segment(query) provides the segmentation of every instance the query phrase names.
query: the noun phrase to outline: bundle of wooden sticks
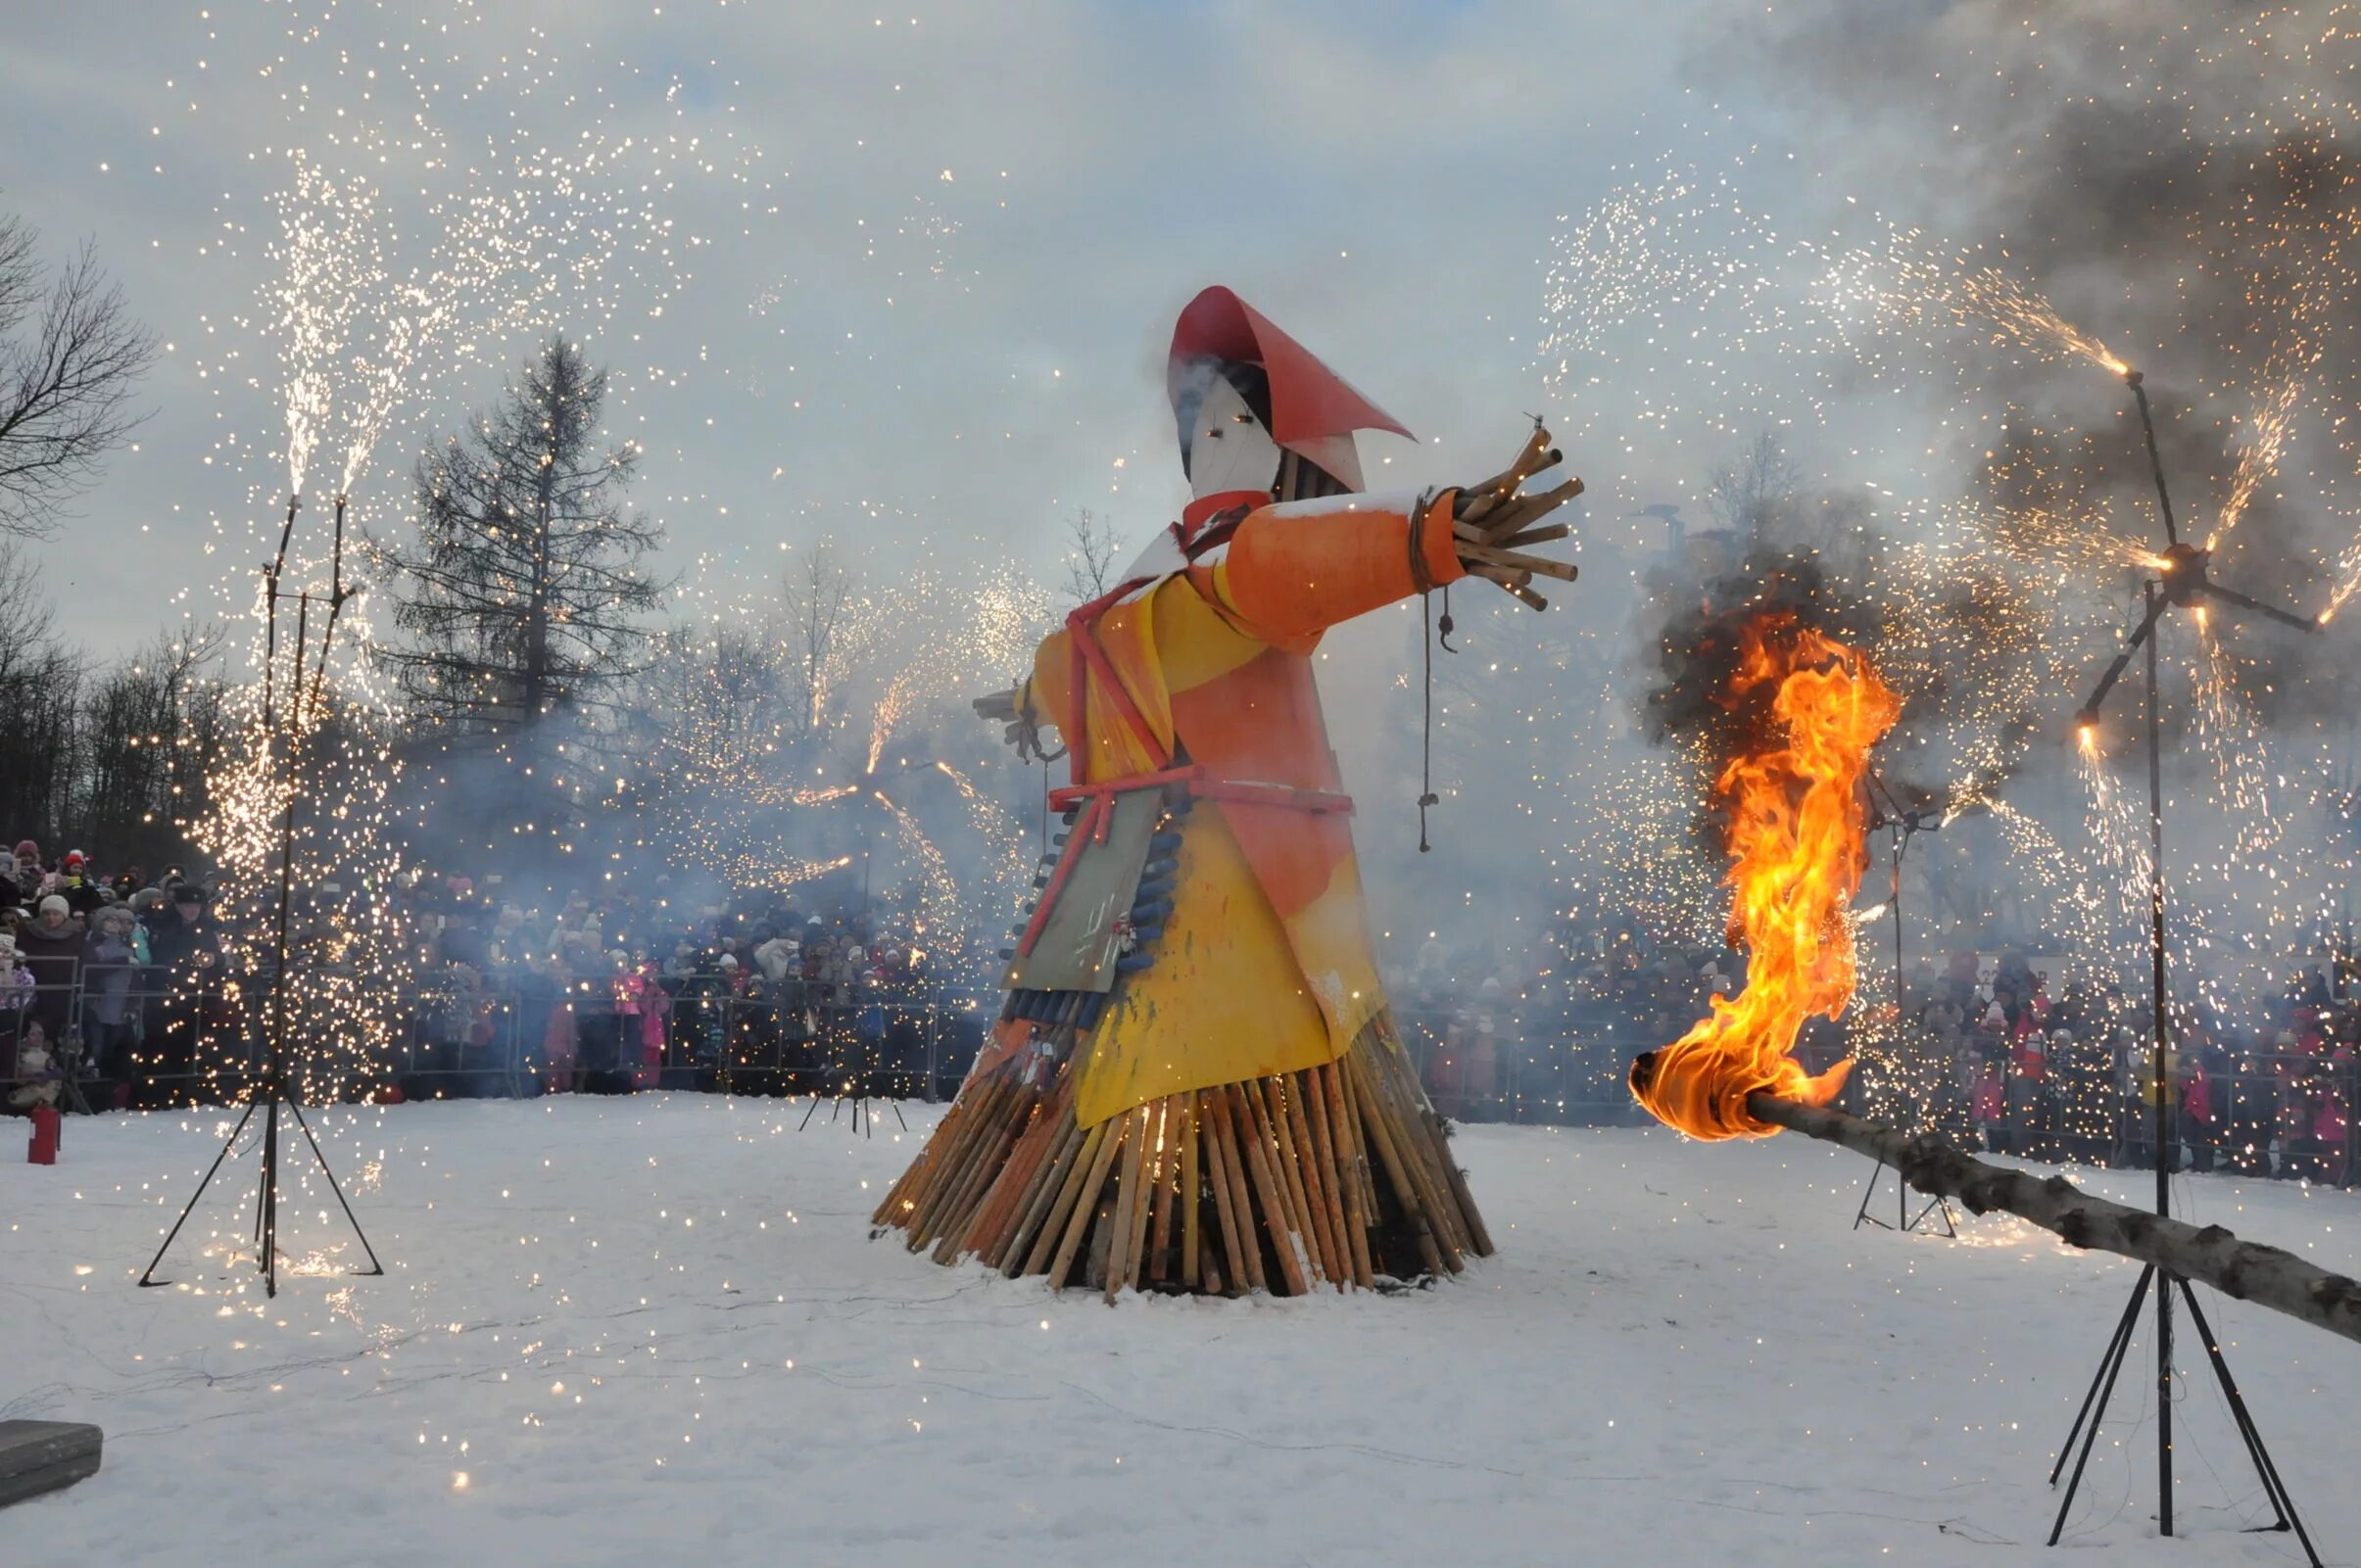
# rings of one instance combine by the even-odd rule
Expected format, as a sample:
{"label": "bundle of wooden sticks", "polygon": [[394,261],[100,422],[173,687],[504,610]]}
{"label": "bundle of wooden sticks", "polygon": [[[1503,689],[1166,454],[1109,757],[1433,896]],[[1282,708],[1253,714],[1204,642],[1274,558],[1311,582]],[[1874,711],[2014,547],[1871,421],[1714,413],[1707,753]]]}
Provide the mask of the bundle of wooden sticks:
{"label": "bundle of wooden sticks", "polygon": [[1493,582],[1533,609],[1547,609],[1547,600],[1529,587],[1535,575],[1571,583],[1578,575],[1574,564],[1530,553],[1530,547],[1569,537],[1568,524],[1540,524],[1541,517],[1583,493],[1583,481],[1573,477],[1547,491],[1525,495],[1520,487],[1535,474],[1563,461],[1563,454],[1551,445],[1549,433],[1537,418],[1527,443],[1506,471],[1461,492],[1455,507],[1454,533],[1459,558],[1470,574]]}
{"label": "bundle of wooden sticks", "polygon": [[1366,1027],[1338,1062],[1292,1072],[1163,1097],[1087,1128],[1077,1125],[1073,1108],[1076,1057],[1068,1055],[1047,1084],[1029,1083],[1019,1067],[970,1078],[923,1152],[875,1212],[877,1225],[903,1229],[911,1252],[931,1247],[940,1263],[971,1256],[1010,1276],[1046,1275],[1052,1288],[1084,1285],[1112,1300],[1124,1289],[1236,1295],[1257,1290],[1292,1295],[1462,1271],[1467,1256],[1490,1256],[1493,1245],[1399,1041],[1383,1022]]}

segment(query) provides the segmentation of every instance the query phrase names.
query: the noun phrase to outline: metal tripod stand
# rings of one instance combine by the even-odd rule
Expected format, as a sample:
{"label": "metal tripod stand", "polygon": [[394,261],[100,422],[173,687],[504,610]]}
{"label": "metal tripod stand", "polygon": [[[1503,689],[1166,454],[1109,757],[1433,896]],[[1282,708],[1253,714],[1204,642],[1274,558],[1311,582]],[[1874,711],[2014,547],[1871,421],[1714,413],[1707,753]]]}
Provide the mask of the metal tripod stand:
{"label": "metal tripod stand", "polygon": [[[2156,1213],[2167,1216],[2177,1137],[2171,1122],[2172,1030],[2167,988],[2157,639],[2165,609],[2208,598],[2316,633],[2320,624],[2209,582],[2209,550],[2180,542],[2141,372],[2125,371],[2144,428],[2168,545],[2157,565],[2164,579],[2143,582],[2144,615],[2125,646],[2111,662],[2076,721],[2082,744],[2093,744],[2099,708],[2136,651],[2144,644],[2146,748],[2150,848],[2148,886],[2152,1019],[2151,1075]],[[2054,1487],[2079,1437],[2081,1442],[2048,1544],[2057,1545],[2146,1297],[2154,1288],[2159,1497],[2157,1513],[2160,1535],[2173,1536],[2173,1294],[2177,1287],[2205,1345],[2207,1355],[2273,1510],[2272,1531],[2293,1531],[2313,1568],[2322,1565],[2188,1281],[2152,1264],[2144,1268],[2118,1322],[2049,1479]]]}
{"label": "metal tripod stand", "polygon": [[[1870,777],[1873,816],[1868,829],[1889,828],[1893,833],[1889,902],[1894,937],[1896,1034],[1898,1042],[1906,1023],[1906,987],[1904,979],[1901,889],[1902,865],[1911,836],[1920,831],[1933,832],[1941,821],[1925,809],[1903,809],[1873,773]],[[1853,1226],[1856,1231],[1863,1223],[1903,1233],[1914,1232],[1932,1216],[1939,1217],[1946,1237],[1956,1237],[1955,1225],[1947,1201],[1938,1193],[1914,1216],[1910,1212],[1910,1191],[1900,1170],[1896,1170],[1896,1220],[1890,1223],[1867,1212],[1887,1164],[1881,1159],[1868,1177]]]}
{"label": "metal tripod stand", "polygon": [[[280,1109],[288,1110],[368,1259],[369,1267],[348,1271],[359,1276],[385,1273],[303,1113],[287,1066],[286,1044],[295,832],[301,784],[310,592],[299,593],[285,767],[284,799],[279,828],[279,869],[265,1071],[245,1089],[244,1110],[213,1163],[137,1283],[145,1288],[169,1284],[155,1271],[260,1108],[265,1113],[253,1235],[267,1297],[275,1297],[278,1269],[277,1227],[280,1164]],[[266,617],[263,733],[266,742],[276,744],[278,715],[274,678],[281,581],[300,498],[291,498],[276,553],[265,573]],[[355,594],[340,575],[346,498],[335,499],[335,527],[328,613],[314,671],[311,702],[315,713],[324,690],[324,678],[336,620],[343,603]]]}

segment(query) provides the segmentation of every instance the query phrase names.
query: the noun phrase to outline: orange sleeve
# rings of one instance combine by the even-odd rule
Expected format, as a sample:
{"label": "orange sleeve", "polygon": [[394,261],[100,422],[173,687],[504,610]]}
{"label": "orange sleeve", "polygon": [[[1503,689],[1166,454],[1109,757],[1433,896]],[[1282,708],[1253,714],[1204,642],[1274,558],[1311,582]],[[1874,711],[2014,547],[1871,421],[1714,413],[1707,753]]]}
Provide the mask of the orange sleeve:
{"label": "orange sleeve", "polygon": [[1403,496],[1348,496],[1264,506],[1240,522],[1208,586],[1217,601],[1260,639],[1280,646],[1307,644],[1327,628],[1415,594],[1423,586],[1443,586],[1464,576],[1452,536],[1454,491],[1444,490],[1429,504],[1418,539],[1424,585],[1412,561],[1414,498]]}

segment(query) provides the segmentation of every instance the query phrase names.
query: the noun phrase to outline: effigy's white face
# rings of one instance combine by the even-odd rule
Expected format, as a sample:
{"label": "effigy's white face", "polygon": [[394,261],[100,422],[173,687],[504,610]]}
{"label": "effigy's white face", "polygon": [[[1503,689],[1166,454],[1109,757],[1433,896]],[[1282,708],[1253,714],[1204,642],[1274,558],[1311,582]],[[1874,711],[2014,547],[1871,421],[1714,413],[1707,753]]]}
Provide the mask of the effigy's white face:
{"label": "effigy's white face", "polygon": [[1198,406],[1191,441],[1189,466],[1193,497],[1199,498],[1230,491],[1271,491],[1277,477],[1281,451],[1227,378],[1215,377]]}

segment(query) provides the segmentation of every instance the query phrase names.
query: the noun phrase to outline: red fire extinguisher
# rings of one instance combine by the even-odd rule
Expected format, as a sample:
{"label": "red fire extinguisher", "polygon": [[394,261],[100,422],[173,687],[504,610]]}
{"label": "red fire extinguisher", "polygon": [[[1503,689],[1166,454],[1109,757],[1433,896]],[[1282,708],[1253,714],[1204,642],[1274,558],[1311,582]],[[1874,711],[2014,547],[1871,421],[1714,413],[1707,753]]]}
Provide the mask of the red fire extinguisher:
{"label": "red fire extinguisher", "polygon": [[55,1108],[46,1106],[33,1109],[30,1116],[31,1134],[28,1146],[28,1163],[41,1164],[55,1164],[61,1142],[62,1117]]}

